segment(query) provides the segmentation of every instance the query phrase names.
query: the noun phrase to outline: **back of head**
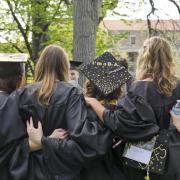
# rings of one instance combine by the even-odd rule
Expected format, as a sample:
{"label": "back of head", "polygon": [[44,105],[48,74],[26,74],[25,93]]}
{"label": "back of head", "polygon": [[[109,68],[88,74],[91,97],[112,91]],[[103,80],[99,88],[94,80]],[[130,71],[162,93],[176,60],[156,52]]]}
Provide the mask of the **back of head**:
{"label": "back of head", "polygon": [[118,88],[114,90],[114,91],[107,95],[104,95],[92,82],[88,80],[85,84],[85,95],[89,97],[93,97],[101,101],[101,100],[105,100],[108,104],[109,103],[113,100],[118,100],[118,99],[122,94],[122,86],[121,86]]}
{"label": "back of head", "polygon": [[21,63],[17,62],[0,62],[0,90],[6,92],[6,93],[10,93],[20,86],[24,71],[24,70]]}
{"label": "back of head", "polygon": [[[115,105],[120,96],[122,95],[123,91],[123,84],[125,84],[131,76],[127,70],[128,67],[127,60],[125,59],[116,60],[109,52],[106,52],[93,61],[86,65],[81,67],[81,71],[87,76],[89,80],[86,82],[85,87],[85,95],[89,97],[93,97],[98,99],[98,100],[102,101],[103,104],[109,108],[111,105]],[[106,90],[108,90],[108,93],[106,93]],[[111,87],[111,89],[108,88]]]}
{"label": "back of head", "polygon": [[44,104],[48,104],[51,97],[53,93],[55,87],[55,83],[57,80],[62,81],[68,81],[68,77],[69,65],[66,53],[65,52],[61,47],[55,45],[51,45],[47,47],[46,47],[41,54],[36,66],[35,73],[35,82],[40,82],[41,84],[41,86],[38,92],[38,99],[40,103]]}
{"label": "back of head", "polygon": [[168,42],[164,39],[160,37],[155,36],[148,39],[144,41],[143,47],[140,51],[138,56],[137,63],[136,77],[138,80],[142,80],[148,78],[152,78],[154,82],[155,82],[160,93],[166,96],[171,96],[174,89],[176,85],[175,68],[175,64],[173,59],[172,54],[171,48]]}

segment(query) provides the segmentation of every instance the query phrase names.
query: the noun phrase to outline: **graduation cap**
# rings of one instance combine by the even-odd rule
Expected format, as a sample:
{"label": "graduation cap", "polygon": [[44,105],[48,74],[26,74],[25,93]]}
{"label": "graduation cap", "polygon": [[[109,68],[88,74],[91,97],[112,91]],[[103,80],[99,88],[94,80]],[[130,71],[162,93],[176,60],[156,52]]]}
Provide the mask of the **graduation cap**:
{"label": "graduation cap", "polygon": [[78,72],[79,68],[78,67],[84,62],[78,61],[70,61],[70,69],[73,70],[77,70]]}
{"label": "graduation cap", "polygon": [[25,69],[24,62],[27,62],[27,56],[28,58],[27,54],[18,54],[20,53],[10,54],[0,53],[0,78],[6,78],[18,75],[23,75],[25,73]]}
{"label": "graduation cap", "polygon": [[127,69],[116,60],[111,53],[107,52],[106,52],[93,61],[87,64],[85,64],[81,65],[80,69],[83,74],[103,93],[106,96],[114,91],[122,85],[131,78],[132,78],[131,74],[127,71]]}

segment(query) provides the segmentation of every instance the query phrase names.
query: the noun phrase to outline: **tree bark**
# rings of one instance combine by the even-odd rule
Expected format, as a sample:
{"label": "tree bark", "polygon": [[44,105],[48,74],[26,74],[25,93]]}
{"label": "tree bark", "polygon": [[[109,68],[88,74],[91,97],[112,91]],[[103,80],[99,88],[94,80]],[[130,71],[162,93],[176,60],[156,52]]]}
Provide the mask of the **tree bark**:
{"label": "tree bark", "polygon": [[[95,58],[96,51],[96,32],[99,19],[99,13],[100,7],[102,4],[102,0],[74,0],[73,3],[73,14],[74,12],[73,19],[74,24],[73,41],[73,60],[78,61],[80,61],[84,63],[87,63],[91,61]],[[83,77],[80,83],[81,85],[84,80],[84,78]]]}
{"label": "tree bark", "polygon": [[41,0],[33,0],[31,1],[32,13],[32,59],[35,64],[39,56],[40,51],[44,48],[45,44],[49,39],[47,34],[48,32],[48,28],[50,24],[47,20],[46,15],[46,9],[48,5],[47,1]]}

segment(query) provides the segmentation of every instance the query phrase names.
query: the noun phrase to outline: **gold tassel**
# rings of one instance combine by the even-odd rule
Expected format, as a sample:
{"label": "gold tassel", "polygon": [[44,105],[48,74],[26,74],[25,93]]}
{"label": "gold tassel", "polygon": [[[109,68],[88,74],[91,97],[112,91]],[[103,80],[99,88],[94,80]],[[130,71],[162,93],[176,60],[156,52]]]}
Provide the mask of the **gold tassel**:
{"label": "gold tassel", "polygon": [[144,180],[150,180],[150,176],[148,175],[144,177]]}
{"label": "gold tassel", "polygon": [[144,178],[144,180],[150,180],[149,171],[149,165],[147,168],[147,174]]}

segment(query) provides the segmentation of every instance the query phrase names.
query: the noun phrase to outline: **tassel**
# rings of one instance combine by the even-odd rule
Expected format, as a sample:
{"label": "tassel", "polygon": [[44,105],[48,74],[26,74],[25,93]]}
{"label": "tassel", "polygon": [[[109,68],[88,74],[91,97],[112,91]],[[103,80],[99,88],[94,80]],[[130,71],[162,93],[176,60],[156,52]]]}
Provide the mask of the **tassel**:
{"label": "tassel", "polygon": [[150,180],[150,176],[149,175],[145,176],[144,180],[145,179],[146,180]]}
{"label": "tassel", "polygon": [[147,172],[147,173],[145,177],[144,176],[144,180],[150,180],[149,171],[149,167],[148,165]]}

